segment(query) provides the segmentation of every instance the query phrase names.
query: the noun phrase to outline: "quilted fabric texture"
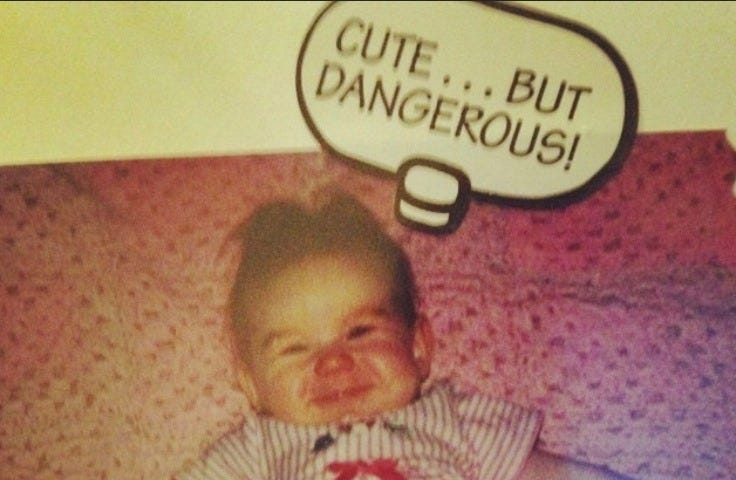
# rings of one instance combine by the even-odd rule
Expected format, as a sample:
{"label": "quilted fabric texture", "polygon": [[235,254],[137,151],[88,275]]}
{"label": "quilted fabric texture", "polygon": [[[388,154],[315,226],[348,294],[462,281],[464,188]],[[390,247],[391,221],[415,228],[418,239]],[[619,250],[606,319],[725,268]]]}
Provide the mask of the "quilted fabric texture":
{"label": "quilted fabric texture", "polygon": [[296,197],[309,202],[327,186],[338,185],[369,205],[391,234],[403,244],[413,262],[418,283],[420,310],[430,321],[438,339],[434,378],[452,377],[462,388],[482,390],[546,411],[542,445],[552,452],[599,464],[641,479],[736,479],[732,449],[736,442],[736,203],[733,193],[736,159],[722,132],[641,135],[622,171],[587,199],[562,209],[527,210],[474,200],[462,226],[453,235],[435,236],[405,229],[392,217],[393,179],[365,174],[321,153],[1,168],[0,181],[0,479],[163,479],[242,419],[248,403],[238,390],[224,334],[224,304],[238,256],[226,236],[257,205],[277,198]]}

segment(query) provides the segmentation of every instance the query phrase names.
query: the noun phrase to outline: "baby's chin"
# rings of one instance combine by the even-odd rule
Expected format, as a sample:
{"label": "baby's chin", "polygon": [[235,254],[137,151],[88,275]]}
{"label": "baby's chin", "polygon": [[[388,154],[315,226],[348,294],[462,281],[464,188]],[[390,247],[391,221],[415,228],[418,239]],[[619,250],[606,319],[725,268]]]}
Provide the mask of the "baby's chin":
{"label": "baby's chin", "polygon": [[298,405],[294,405],[280,415],[274,415],[277,419],[291,423],[306,425],[317,425],[368,422],[380,416],[405,407],[412,403],[417,399],[419,392],[419,387],[390,391],[387,396],[385,391],[370,389],[357,395],[335,396],[331,395],[314,398],[304,401]]}
{"label": "baby's chin", "polygon": [[331,419],[328,423],[352,424],[359,423],[366,423],[375,419],[387,411],[379,409],[373,410],[364,409],[360,411],[352,411],[341,414],[343,415],[338,415]]}
{"label": "baby's chin", "polygon": [[272,412],[260,411],[262,415],[269,416],[277,420],[288,423],[303,425],[323,425],[367,422],[379,416],[388,410],[393,410],[383,408],[363,402],[364,403],[353,403],[341,405],[332,405],[328,408],[323,407],[321,408],[310,405],[300,410],[295,408],[287,412]]}
{"label": "baby's chin", "polygon": [[413,397],[405,400],[374,404],[370,402],[352,402],[346,405],[320,411],[314,415],[309,423],[316,424],[345,424],[366,423],[386,414],[405,407],[414,401]]}
{"label": "baby's chin", "polygon": [[367,422],[381,415],[384,412],[378,408],[367,408],[363,406],[360,408],[338,408],[334,409],[317,411],[298,419],[298,423],[322,425],[333,424],[339,424]]}

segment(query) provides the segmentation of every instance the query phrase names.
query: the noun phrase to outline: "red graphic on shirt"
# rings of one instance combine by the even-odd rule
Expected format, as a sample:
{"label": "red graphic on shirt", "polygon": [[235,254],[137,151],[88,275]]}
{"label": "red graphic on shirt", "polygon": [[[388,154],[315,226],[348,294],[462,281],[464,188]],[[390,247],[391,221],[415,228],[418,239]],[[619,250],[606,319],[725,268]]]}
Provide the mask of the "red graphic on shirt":
{"label": "red graphic on shirt", "polygon": [[397,463],[395,460],[387,459],[378,459],[371,462],[362,461],[346,462],[333,462],[328,465],[328,471],[338,474],[335,480],[353,480],[360,474],[364,474],[372,476],[382,480],[407,480],[407,478],[396,470]]}

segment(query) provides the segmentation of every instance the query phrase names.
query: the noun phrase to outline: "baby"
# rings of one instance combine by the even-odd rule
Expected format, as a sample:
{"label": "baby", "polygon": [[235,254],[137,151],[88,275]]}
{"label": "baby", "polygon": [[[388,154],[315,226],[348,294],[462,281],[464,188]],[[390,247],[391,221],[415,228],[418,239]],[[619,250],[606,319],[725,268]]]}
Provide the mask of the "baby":
{"label": "baby", "polygon": [[565,460],[534,449],[541,422],[540,413],[482,395],[460,395],[446,383],[425,387],[432,359],[433,339],[429,325],[415,314],[414,285],[410,265],[402,249],[386,235],[370,214],[354,200],[339,195],[313,213],[287,202],[269,205],[254,214],[243,233],[244,252],[230,296],[233,342],[238,359],[239,381],[257,415],[216,442],[201,458],[175,477],[181,479],[297,480],[318,479],[408,479],[607,479],[622,478],[601,469]]}

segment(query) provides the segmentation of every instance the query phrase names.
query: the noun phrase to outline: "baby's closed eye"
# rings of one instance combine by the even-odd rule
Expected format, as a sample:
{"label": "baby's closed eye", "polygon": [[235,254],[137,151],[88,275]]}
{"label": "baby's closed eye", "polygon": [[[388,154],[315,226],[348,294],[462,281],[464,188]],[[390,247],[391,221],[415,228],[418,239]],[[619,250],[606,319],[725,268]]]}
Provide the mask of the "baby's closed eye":
{"label": "baby's closed eye", "polygon": [[375,325],[366,324],[363,324],[352,327],[348,332],[347,337],[349,340],[358,339],[366,336],[375,331],[376,329]]}
{"label": "baby's closed eye", "polygon": [[277,351],[280,356],[287,356],[300,354],[308,352],[308,346],[304,343],[291,343],[284,346]]}

